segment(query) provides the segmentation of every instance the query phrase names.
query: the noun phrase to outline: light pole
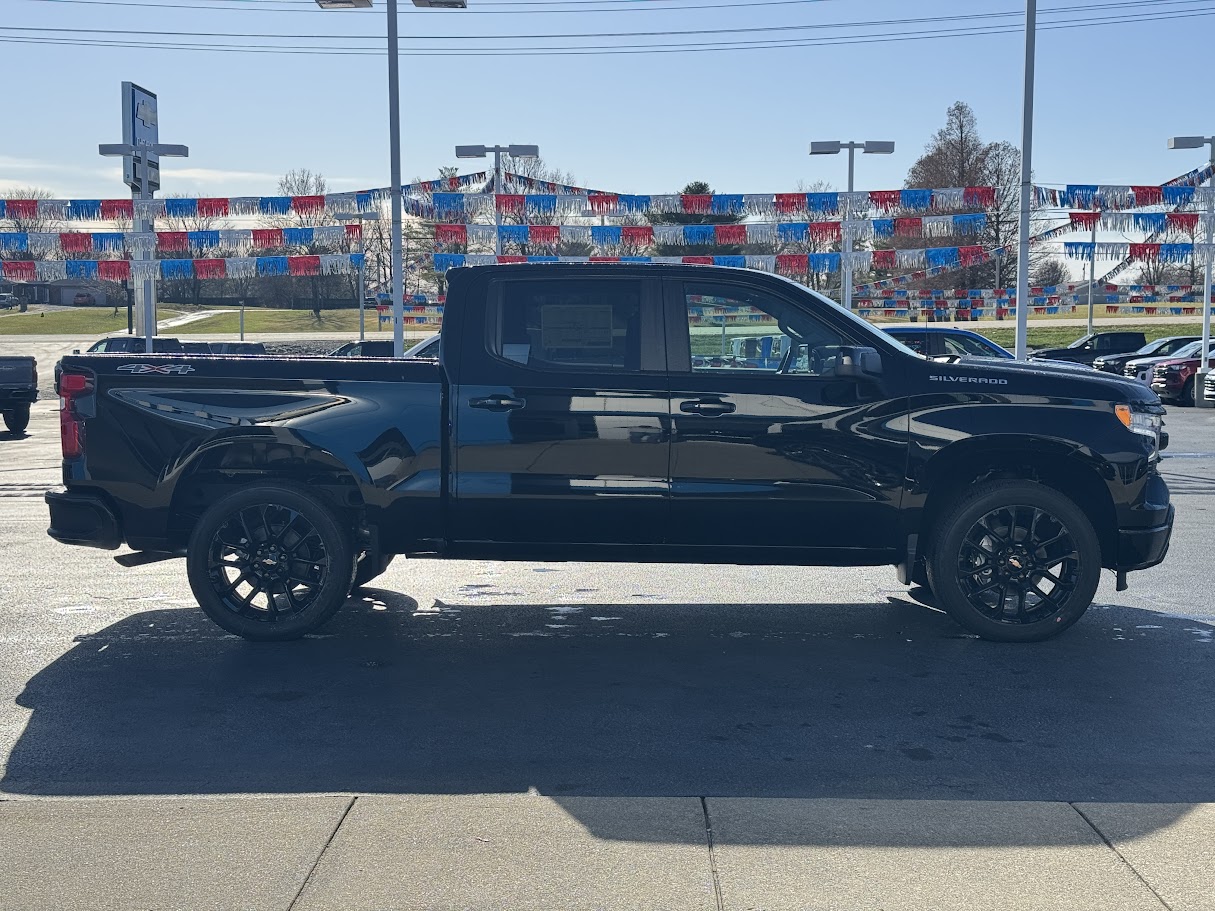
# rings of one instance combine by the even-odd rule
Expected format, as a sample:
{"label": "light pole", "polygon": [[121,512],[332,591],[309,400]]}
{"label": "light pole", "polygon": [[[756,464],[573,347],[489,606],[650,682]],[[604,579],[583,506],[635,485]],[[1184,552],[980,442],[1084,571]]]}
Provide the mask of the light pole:
{"label": "light pole", "polygon": [[1037,1],[1027,0],[1026,9],[1021,163],[1019,234],[1019,251],[1017,265],[1015,356],[1020,360],[1026,360],[1028,356],[1027,334],[1029,274],[1031,197],[1032,193],[1032,141]]}
{"label": "light pole", "polygon": [[[398,0],[387,0],[387,12],[389,119],[390,146],[391,244],[394,327],[394,356],[400,358],[404,352],[403,317],[403,283],[404,273],[402,231],[403,216],[400,137]],[[364,9],[373,7],[372,0],[314,0],[323,9]],[[463,9],[467,7],[467,0],[412,0],[414,6],[421,8]]]}
{"label": "light pole", "polygon": [[[137,145],[120,143],[116,144],[98,144],[99,155],[110,157],[134,157],[139,181],[138,200],[148,200],[152,198],[146,157],[153,155],[164,157],[188,157],[188,146],[177,144],[143,143]],[[153,353],[156,330],[156,297],[153,278],[144,278],[137,286],[142,297],[142,311],[146,353]],[[133,221],[133,230],[141,233],[153,230],[155,226],[146,223],[142,216],[136,215]],[[137,252],[139,260],[153,259],[155,255],[153,247]]]}
{"label": "light pole", "polygon": [[[363,221],[379,221],[380,215],[375,212],[362,213],[358,212],[344,212],[335,214],[331,217],[341,222],[356,222],[360,225],[358,250],[359,254],[365,254],[365,243],[363,233]],[[357,297],[359,312],[359,340],[364,342],[365,334],[365,259],[360,261],[360,265],[358,273],[358,288]]]}
{"label": "light pole", "polygon": [[[495,174],[494,189],[495,194],[502,193],[502,177],[501,158],[504,153],[514,158],[539,158],[539,148],[535,145],[520,145],[512,144],[507,146],[463,145],[455,147],[456,158],[485,158],[489,153],[493,153]],[[495,234],[495,255],[501,255],[501,244],[499,228],[501,223],[500,214],[495,200],[494,212]]]}
{"label": "light pole", "polygon": [[[837,155],[843,148],[848,150],[848,194],[854,193],[854,156],[857,149],[867,154],[893,154],[896,143],[889,141],[842,142],[838,141],[815,141],[810,144],[810,155]],[[852,252],[852,237],[848,219],[850,212],[845,211],[842,220],[842,238],[841,276],[843,296],[842,304],[845,309],[852,310],[852,269],[850,253]],[[849,207],[851,204],[851,196],[849,196]]]}
{"label": "light pole", "polygon": [[[1206,234],[1206,251],[1203,302],[1202,343],[1198,373],[1195,379],[1195,404],[1201,407],[1215,407],[1205,399],[1204,383],[1208,372],[1212,297],[1211,290],[1215,252],[1215,170],[1208,182],[1208,196],[1206,210],[1207,229]],[[1167,145],[1171,149],[1194,149],[1209,145],[1211,149],[1211,167],[1215,169],[1215,137],[1187,136],[1170,138]]]}

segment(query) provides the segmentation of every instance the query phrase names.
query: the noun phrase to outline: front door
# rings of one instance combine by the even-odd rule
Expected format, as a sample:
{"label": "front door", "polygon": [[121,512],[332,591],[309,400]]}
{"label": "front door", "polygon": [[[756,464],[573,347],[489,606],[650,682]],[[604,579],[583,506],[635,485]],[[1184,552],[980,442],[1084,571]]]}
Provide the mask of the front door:
{"label": "front door", "polygon": [[669,403],[661,313],[661,285],[656,279],[588,273],[586,280],[544,279],[523,271],[520,278],[500,278],[489,283],[484,326],[466,325],[455,403],[454,506],[453,540],[464,542],[494,542],[512,545],[660,544],[665,533],[668,507]]}
{"label": "front door", "polygon": [[[819,314],[795,299],[801,292],[762,291],[749,284],[671,280],[666,282],[668,332],[672,339],[672,499],[671,544],[732,547],[742,560],[746,548],[893,549],[899,536],[897,518],[907,458],[906,397],[898,392],[896,375],[858,378],[832,375],[841,347],[867,343],[846,317],[825,315],[831,303],[811,302],[825,311]],[[886,370],[897,370],[897,357],[886,356]]]}

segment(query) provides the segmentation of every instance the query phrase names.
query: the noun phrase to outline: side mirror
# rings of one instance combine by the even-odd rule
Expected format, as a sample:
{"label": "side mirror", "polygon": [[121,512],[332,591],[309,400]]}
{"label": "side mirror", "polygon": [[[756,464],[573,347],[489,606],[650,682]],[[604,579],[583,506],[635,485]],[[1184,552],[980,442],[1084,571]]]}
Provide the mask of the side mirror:
{"label": "side mirror", "polygon": [[880,353],[875,348],[858,346],[840,347],[833,376],[842,378],[847,377],[859,379],[869,377],[881,376],[883,372],[883,365]]}

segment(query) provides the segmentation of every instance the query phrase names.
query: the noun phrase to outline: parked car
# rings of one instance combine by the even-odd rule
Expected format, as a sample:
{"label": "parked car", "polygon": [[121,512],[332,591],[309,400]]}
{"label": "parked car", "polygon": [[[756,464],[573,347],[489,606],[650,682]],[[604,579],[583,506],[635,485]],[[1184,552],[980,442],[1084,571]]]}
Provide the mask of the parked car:
{"label": "parked car", "polygon": [[1152,376],[1152,368],[1158,363],[1181,358],[1196,357],[1201,347],[1201,339],[1188,343],[1171,354],[1146,357],[1138,357],[1126,362],[1122,375],[1150,385]]}
{"label": "parked car", "polygon": [[366,340],[368,341],[346,343],[329,352],[328,356],[335,357],[355,358],[359,357],[370,358],[392,358],[394,354],[394,342],[390,340]]}
{"label": "parked car", "polygon": [[[1153,366],[1152,372],[1151,389],[1164,401],[1180,405],[1192,405],[1195,400],[1195,386],[1197,374],[1201,364],[1201,351],[1197,350],[1189,357],[1172,359],[1159,362]],[[1215,354],[1215,344],[1206,351],[1208,369],[1215,364],[1211,359]]]}
{"label": "parked car", "polygon": [[7,429],[13,433],[22,433],[28,425],[30,413],[30,406],[38,399],[38,372],[35,358],[24,356],[0,357],[0,414]]}
{"label": "parked car", "polygon": [[[820,294],[774,274],[700,266],[525,264],[452,269],[439,361],[266,357],[241,360],[170,355],[64,357],[58,370],[65,489],[48,492],[51,537],[63,543],[148,552],[143,561],[184,554],[188,580],[201,607],[220,627],[251,640],[290,640],[317,629],[398,553],[448,558],[822,565],[897,564],[902,582],[927,584],[939,606],[973,633],[998,641],[1038,641],[1078,621],[1093,599],[1103,566],[1125,576],[1164,560],[1174,519],[1167,486],[1156,468],[1167,440],[1159,398],[1142,385],[1095,371],[982,357],[945,364],[925,359]],[[693,367],[692,358],[721,343],[698,324],[704,298],[779,327],[792,342],[787,356],[768,368]]]}
{"label": "parked car", "polygon": [[404,356],[408,358],[415,358],[434,359],[439,357],[439,351],[440,335],[436,333],[409,348],[404,352]]}
{"label": "parked car", "polygon": [[1208,372],[1204,384],[1204,396],[1207,401],[1215,401],[1215,372]]}
{"label": "parked car", "polygon": [[79,292],[73,296],[73,305],[80,306],[92,306],[95,302],[95,298],[92,294],[84,292]]}
{"label": "parked car", "polygon": [[11,309],[19,304],[18,299],[11,293],[4,292],[6,293],[0,293],[0,309]]}
{"label": "parked car", "polygon": [[[146,341],[143,336],[126,335],[109,337],[98,340],[88,349],[86,353],[144,353],[146,349]],[[156,336],[153,345],[155,353],[183,353],[183,348],[180,339]]]}
{"label": "parked car", "polygon": [[209,343],[211,353],[217,355],[266,355],[265,345],[260,342],[236,341],[238,342],[215,342]]}
{"label": "parked car", "polygon": [[1146,345],[1146,338],[1143,332],[1120,331],[1106,331],[1086,335],[1063,348],[1050,348],[1031,351],[1033,358],[1066,361],[1091,365],[1098,356],[1136,352]]}
{"label": "parked car", "polygon": [[1101,355],[1093,360],[1092,366],[1105,372],[1123,374],[1127,364],[1130,360],[1158,356],[1175,356],[1179,350],[1196,341],[1201,341],[1199,336],[1174,336],[1151,340],[1139,349],[1130,353]]}
{"label": "parked car", "polygon": [[208,355],[213,353],[211,344],[207,342],[197,341],[182,341],[181,345],[183,353]]}
{"label": "parked car", "polygon": [[973,356],[1012,359],[1014,355],[994,342],[975,332],[958,328],[913,324],[883,326],[879,328],[919,354],[929,357],[958,356]]}

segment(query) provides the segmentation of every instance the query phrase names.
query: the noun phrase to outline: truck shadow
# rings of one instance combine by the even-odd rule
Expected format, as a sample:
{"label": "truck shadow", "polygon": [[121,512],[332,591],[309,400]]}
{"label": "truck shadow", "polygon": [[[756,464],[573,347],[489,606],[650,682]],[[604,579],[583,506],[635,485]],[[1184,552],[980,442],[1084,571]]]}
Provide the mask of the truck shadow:
{"label": "truck shadow", "polygon": [[1005,647],[971,638],[942,615],[900,598],[873,605],[508,604],[494,591],[481,603],[419,605],[403,595],[373,590],[352,601],[319,636],[287,644],[252,644],[220,633],[195,609],[140,612],[89,636],[30,680],[17,702],[32,711],[0,786],[17,795],[68,795],[358,792],[440,794],[537,792],[567,801],[576,815],[586,796],[703,796],[1025,801],[1078,800],[1167,803],[1215,801],[1211,625],[1127,607],[1094,607],[1079,625],[1053,642]]}

